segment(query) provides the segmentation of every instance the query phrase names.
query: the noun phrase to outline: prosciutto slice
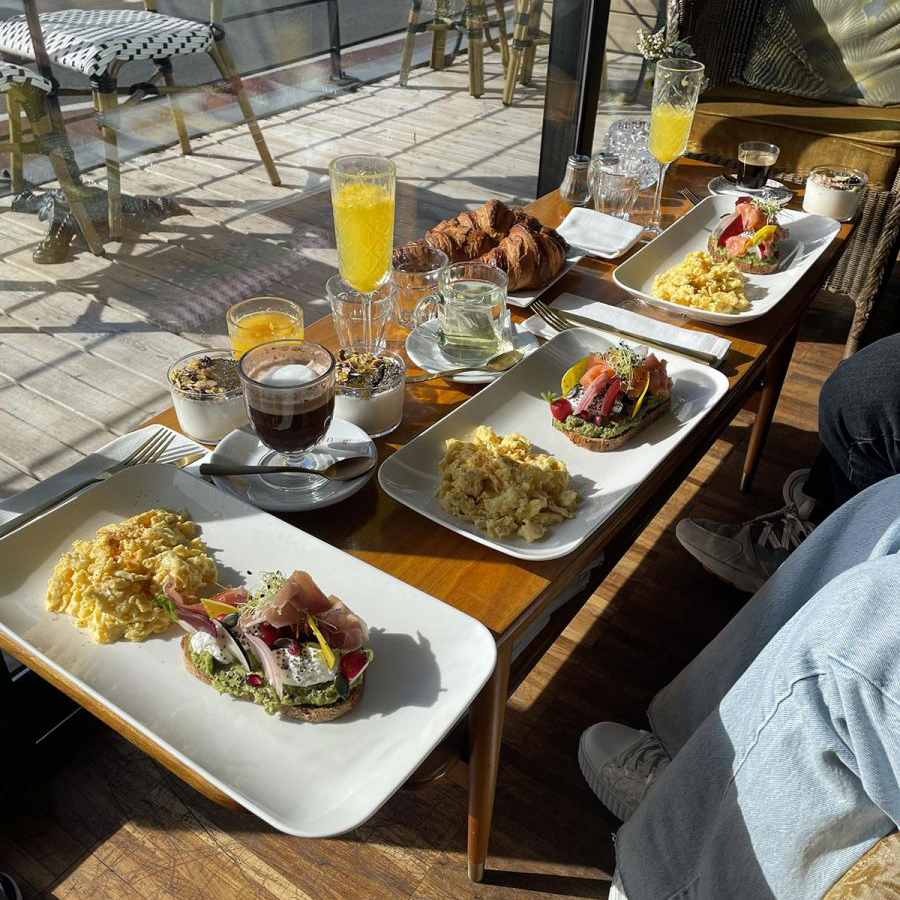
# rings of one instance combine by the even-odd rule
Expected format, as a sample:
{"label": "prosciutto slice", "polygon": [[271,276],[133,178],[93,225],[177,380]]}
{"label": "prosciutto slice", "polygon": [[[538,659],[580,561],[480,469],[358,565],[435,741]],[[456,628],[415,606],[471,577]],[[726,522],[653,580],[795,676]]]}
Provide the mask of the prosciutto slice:
{"label": "prosciutto slice", "polygon": [[364,622],[349,609],[338,597],[325,595],[307,572],[295,571],[290,577],[269,599],[265,605],[242,617],[241,624],[245,627],[267,622],[277,628],[285,626],[305,626],[309,615],[315,619],[329,645],[334,649],[345,651],[360,649],[368,639],[368,630]]}

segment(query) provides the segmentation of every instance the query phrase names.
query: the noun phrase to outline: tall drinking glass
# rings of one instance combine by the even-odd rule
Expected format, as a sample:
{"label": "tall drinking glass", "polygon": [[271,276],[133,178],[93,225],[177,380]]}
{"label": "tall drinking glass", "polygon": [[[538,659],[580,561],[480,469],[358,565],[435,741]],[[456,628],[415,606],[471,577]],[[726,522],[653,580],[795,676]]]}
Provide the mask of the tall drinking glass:
{"label": "tall drinking glass", "polygon": [[[248,416],[255,432],[263,445],[272,451],[259,460],[259,465],[288,465],[300,468],[307,462],[306,454],[324,438],[333,417],[336,362],[330,352],[319,344],[306,340],[283,339],[257,345],[243,354],[238,365]],[[265,483],[280,490],[312,493],[328,482],[322,476],[292,472],[259,476]]]}
{"label": "tall drinking glass", "polygon": [[657,181],[653,215],[646,230],[653,235],[661,232],[661,204],[664,179],[669,165],[685,152],[696,106],[704,75],[704,65],[692,59],[664,59],[656,63],[649,138],[649,150],[659,163],[659,176]]}
{"label": "tall drinking glass", "polygon": [[395,199],[396,167],[392,161],[376,156],[345,156],[333,159],[329,165],[331,191],[340,276],[357,291],[364,294],[372,292],[389,277],[391,268]]}

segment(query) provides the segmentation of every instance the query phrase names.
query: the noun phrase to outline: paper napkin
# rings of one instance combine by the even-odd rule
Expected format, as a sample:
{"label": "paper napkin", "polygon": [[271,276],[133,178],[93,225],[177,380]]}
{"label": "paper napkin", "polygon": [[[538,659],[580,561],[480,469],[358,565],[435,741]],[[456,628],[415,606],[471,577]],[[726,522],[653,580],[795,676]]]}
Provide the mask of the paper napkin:
{"label": "paper napkin", "polygon": [[637,240],[645,230],[643,226],[634,224],[622,219],[589,209],[576,207],[571,210],[557,230],[570,244],[583,249],[593,255],[605,258],[615,258],[625,253]]}

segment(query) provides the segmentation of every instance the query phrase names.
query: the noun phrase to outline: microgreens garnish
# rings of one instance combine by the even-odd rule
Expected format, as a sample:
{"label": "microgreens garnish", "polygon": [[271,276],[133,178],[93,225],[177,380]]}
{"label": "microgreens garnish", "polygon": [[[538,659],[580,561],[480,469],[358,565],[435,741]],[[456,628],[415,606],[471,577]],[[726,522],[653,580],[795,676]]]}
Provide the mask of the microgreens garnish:
{"label": "microgreens garnish", "polygon": [[782,211],[782,206],[780,202],[772,197],[761,196],[752,199],[751,204],[762,212],[766,217],[767,224],[775,224],[778,214]]}

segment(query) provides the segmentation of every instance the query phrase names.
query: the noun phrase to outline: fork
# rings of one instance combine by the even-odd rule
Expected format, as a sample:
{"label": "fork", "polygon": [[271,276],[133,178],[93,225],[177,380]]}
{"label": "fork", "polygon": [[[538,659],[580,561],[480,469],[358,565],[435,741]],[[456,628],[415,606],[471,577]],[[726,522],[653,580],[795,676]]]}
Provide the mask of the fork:
{"label": "fork", "polygon": [[157,462],[175,438],[175,434],[162,430],[156,432],[127,457],[94,476],[88,477],[50,498],[34,508],[16,517],[0,526],[0,538],[18,529],[44,512],[61,503],[86,487],[106,480],[124,469],[138,465]]}
{"label": "fork", "polygon": [[700,197],[689,188],[681,188],[678,192],[694,206],[698,205],[701,201]]}
{"label": "fork", "polygon": [[715,355],[698,349],[688,348],[659,339],[652,340],[638,334],[604,323],[592,323],[588,320],[561,313],[551,308],[541,300],[537,300],[532,303],[531,308],[538,316],[557,332],[561,332],[574,327],[587,327],[610,332],[639,342],[653,348],[682,355],[707,365],[713,364],[717,361]]}

